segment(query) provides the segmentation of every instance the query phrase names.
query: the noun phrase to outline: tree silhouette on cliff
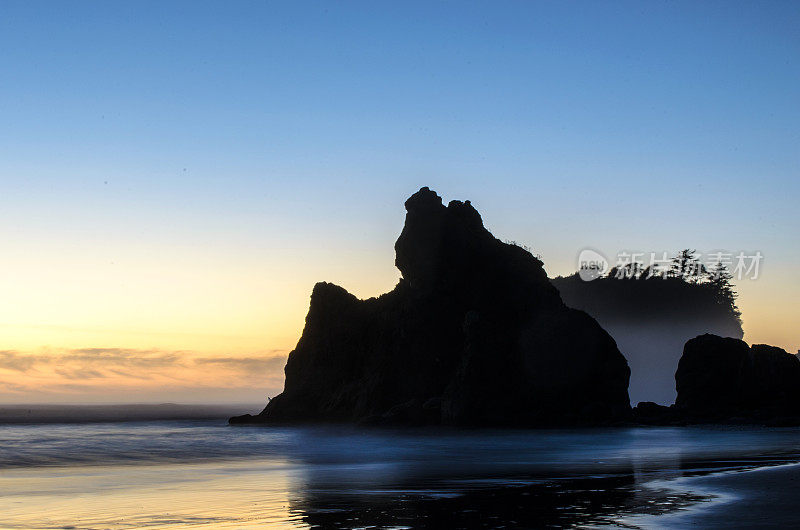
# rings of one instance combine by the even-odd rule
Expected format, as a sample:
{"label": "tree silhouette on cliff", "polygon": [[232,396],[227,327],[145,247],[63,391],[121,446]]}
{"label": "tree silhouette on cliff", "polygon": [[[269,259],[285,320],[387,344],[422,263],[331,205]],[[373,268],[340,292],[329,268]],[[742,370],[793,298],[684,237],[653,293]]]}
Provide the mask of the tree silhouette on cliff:
{"label": "tree silhouette on cliff", "polygon": [[608,274],[592,281],[583,281],[577,273],[564,277],[560,276],[552,280],[567,305],[581,309],[602,320],[610,319],[637,322],[662,320],[666,322],[699,318],[716,322],[726,322],[741,332],[741,313],[736,304],[737,295],[732,282],[732,275],[722,262],[708,268],[696,257],[696,250],[684,249],[661,269],[635,262],[612,268]]}

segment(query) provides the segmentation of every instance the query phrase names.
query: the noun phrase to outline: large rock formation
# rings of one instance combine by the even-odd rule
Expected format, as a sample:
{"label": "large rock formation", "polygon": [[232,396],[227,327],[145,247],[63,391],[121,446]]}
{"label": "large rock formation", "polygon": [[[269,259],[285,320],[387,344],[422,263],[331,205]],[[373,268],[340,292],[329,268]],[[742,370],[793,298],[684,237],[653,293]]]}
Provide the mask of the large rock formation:
{"label": "large rock formation", "polygon": [[566,307],[545,274],[541,261],[520,247],[502,242],[484,228],[480,215],[469,202],[452,201],[445,207],[436,193],[424,187],[406,201],[406,224],[396,244],[396,264],[403,276],[393,291],[376,298],[361,301],[339,286],[320,282],[314,287],[302,337],[287,361],[285,388],[259,415],[234,417],[230,423],[269,423],[322,421],[478,425],[533,425],[612,421],[627,418],[630,411],[627,389],[630,371],[614,340],[586,313]]}
{"label": "large rock formation", "polygon": [[800,415],[800,359],[778,347],[763,345],[748,346],[745,341],[706,334],[687,341],[675,376],[678,395],[674,408],[689,418],[717,421],[735,418],[769,419],[790,417]]}

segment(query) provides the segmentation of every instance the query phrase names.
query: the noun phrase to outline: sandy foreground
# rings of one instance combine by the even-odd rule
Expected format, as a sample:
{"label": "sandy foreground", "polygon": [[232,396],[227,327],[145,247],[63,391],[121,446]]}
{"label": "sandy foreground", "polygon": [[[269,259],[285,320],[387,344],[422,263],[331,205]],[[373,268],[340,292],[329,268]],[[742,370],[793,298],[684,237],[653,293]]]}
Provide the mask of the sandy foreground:
{"label": "sandy foreground", "polygon": [[727,471],[701,476],[680,478],[664,481],[655,481],[648,486],[655,488],[663,488],[679,494],[690,494],[706,498],[689,506],[658,515],[637,515],[618,521],[639,528],[795,528],[800,526],[800,509],[797,505],[797,500],[800,496],[800,462],[745,470]]}

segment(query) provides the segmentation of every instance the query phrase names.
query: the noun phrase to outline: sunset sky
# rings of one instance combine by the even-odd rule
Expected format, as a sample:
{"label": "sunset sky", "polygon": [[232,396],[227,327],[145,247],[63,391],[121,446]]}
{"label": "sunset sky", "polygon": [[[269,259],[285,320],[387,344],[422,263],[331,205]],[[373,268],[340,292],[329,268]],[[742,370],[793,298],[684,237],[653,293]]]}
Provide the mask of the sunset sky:
{"label": "sunset sky", "polygon": [[574,272],[578,251],[591,246],[613,257],[619,251],[760,251],[764,257],[759,279],[738,281],[746,342],[775,344],[795,353],[800,347],[800,207],[800,4],[793,2],[630,2],[375,3],[159,2],[1,2],[0,10],[0,402],[258,402],[282,389],[284,359],[299,338],[314,282],[331,280],[363,298],[389,291],[397,281],[393,244],[404,222],[403,200],[422,186],[430,186],[446,199],[471,199],[496,237],[521,242],[542,256],[550,276]]}

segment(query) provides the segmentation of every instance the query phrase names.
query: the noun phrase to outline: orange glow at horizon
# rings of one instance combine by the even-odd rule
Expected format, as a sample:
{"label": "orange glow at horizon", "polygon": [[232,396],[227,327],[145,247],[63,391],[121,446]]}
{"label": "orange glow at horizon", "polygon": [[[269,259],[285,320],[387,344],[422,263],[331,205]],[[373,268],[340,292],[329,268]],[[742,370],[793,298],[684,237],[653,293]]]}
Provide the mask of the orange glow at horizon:
{"label": "orange glow at horizon", "polygon": [[[0,402],[40,402],[259,401],[282,390],[284,360],[301,335],[312,286],[319,280],[336,282],[362,298],[378,295],[393,288],[398,278],[390,248],[380,252],[343,252],[305,250],[272,256],[267,253],[242,253],[229,260],[211,251],[185,250],[181,253],[146,255],[128,250],[131,255],[112,264],[87,253],[63,253],[59,267],[11,256],[5,266],[14,272],[0,281],[5,304],[0,307]],[[800,293],[789,270],[772,268],[757,280],[738,282],[746,342],[775,344],[794,354],[799,345],[793,331],[794,307],[792,303]]]}

